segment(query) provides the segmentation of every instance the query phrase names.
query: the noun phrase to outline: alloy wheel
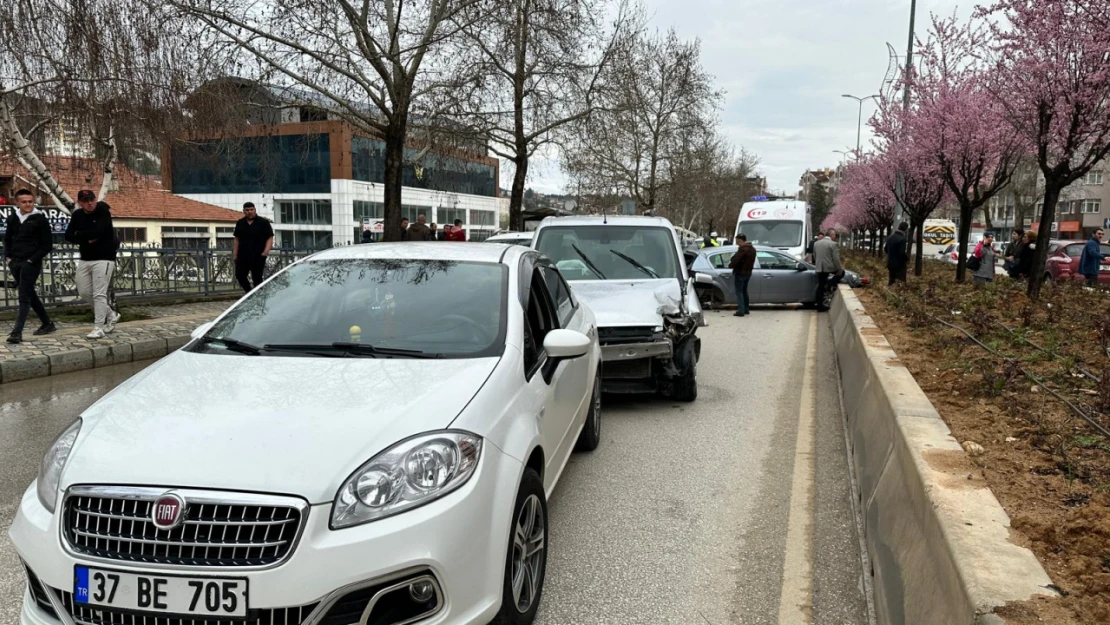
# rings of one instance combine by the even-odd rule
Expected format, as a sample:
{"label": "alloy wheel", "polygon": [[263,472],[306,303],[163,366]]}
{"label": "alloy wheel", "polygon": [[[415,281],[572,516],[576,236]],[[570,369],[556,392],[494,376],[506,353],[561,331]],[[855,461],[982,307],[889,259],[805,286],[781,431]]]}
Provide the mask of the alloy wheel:
{"label": "alloy wheel", "polygon": [[544,516],[541,502],[536,495],[530,495],[523,503],[515,523],[514,534],[512,568],[512,589],[517,611],[525,614],[531,608],[539,593],[543,569],[546,543]]}

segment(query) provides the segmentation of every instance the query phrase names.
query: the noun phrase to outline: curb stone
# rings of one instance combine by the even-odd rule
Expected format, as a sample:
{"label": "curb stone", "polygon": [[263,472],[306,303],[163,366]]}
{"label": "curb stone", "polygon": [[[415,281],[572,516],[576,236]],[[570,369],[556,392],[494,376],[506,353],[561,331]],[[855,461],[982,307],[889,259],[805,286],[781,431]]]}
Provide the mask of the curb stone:
{"label": "curb stone", "polygon": [[188,343],[191,339],[189,333],[162,338],[152,338],[129,342],[75,349],[38,355],[38,354],[0,361],[0,385],[21,381],[145,360],[157,359],[175,351]]}
{"label": "curb stone", "polygon": [[912,625],[930,623],[950,625],[999,625],[1004,621],[992,612],[1008,602],[1026,600],[1038,595],[1055,596],[1050,579],[1031,551],[1010,542],[1010,519],[982,478],[974,478],[975,467],[929,400],[850,289],[841,287],[830,311],[853,462],[860,485],[865,542],[873,567],[876,615],[879,625]]}

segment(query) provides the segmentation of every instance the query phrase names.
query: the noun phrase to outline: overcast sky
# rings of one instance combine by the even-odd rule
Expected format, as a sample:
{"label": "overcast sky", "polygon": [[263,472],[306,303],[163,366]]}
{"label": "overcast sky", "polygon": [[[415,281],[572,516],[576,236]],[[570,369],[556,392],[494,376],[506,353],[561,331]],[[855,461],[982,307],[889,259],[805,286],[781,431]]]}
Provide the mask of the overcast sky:
{"label": "overcast sky", "polygon": [[[733,143],[757,154],[771,190],[796,192],[801,174],[807,169],[835,166],[842,157],[833,151],[855,149],[858,103],[840,96],[845,93],[862,96],[878,93],[888,66],[888,41],[904,56],[909,23],[910,0],[644,0],[651,17],[649,27],[664,30],[674,25],[681,37],[701,39],[703,64],[727,93],[720,113],[723,130]],[[930,12],[948,15],[956,8],[962,17],[971,13],[977,0],[918,0],[916,31],[920,37],[928,30]],[[564,182],[556,164],[539,161],[529,174],[529,186],[543,192],[561,192]],[[875,110],[871,102],[864,103],[863,145],[869,140],[865,119]]]}

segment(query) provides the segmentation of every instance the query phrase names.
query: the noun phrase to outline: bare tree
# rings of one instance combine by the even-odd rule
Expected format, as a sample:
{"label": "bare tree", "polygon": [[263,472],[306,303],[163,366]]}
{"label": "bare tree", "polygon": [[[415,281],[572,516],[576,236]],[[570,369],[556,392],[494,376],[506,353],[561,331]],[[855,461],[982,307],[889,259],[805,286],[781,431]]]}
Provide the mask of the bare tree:
{"label": "bare tree", "polygon": [[[523,230],[523,199],[530,158],[539,150],[554,143],[563,128],[590,115],[605,69],[627,37],[639,27],[640,15],[623,0],[487,0],[471,10],[481,13],[468,20],[465,39],[461,40],[461,55],[475,73],[482,88],[474,91],[475,99],[463,112],[466,124],[488,140],[491,151],[515,167],[510,199],[510,228]],[[615,16],[610,24],[605,22],[611,8]]]}
{"label": "bare tree", "polygon": [[692,231],[725,230],[727,226],[736,222],[741,205],[751,193],[749,180],[759,160],[742,149],[738,150],[712,128],[709,132],[685,136],[680,142],[680,147],[667,164],[667,185],[659,196],[658,213]]}
{"label": "bare tree", "polygon": [[57,206],[68,213],[75,203],[51,171],[52,160],[43,151],[54,151],[43,135],[68,134],[68,153],[80,155],[95,155],[102,173],[99,196],[102,200],[111,188],[115,165],[122,155],[129,156],[132,150],[150,151],[153,136],[174,122],[186,67],[190,73],[198,72],[198,64],[189,63],[187,46],[172,32],[168,32],[133,0],[88,0],[79,3],[59,0],[0,0],[0,13],[9,16],[0,26],[0,148],[9,152],[33,176],[40,190],[51,197]]}
{"label": "bare tree", "polygon": [[673,29],[664,34],[640,35],[630,47],[615,58],[605,77],[606,89],[599,97],[604,100],[603,110],[589,117],[576,130],[576,137],[565,154],[565,168],[592,189],[617,189],[635,199],[641,211],[654,210],[660,195],[669,183],[665,171],[685,134],[698,131],[710,125],[723,95],[713,84],[713,78],[701,66],[699,41],[682,41]]}
{"label": "bare tree", "polygon": [[221,55],[228,67],[299,91],[316,108],[373,136],[381,136],[385,144],[384,199],[385,240],[400,240],[401,196],[406,141],[414,124],[430,130],[440,115],[459,106],[452,92],[467,87],[450,59],[435,56],[449,39],[458,33],[481,0],[389,0],[356,2],[348,0],[166,0],[168,4],[202,27],[203,44],[210,55]]}

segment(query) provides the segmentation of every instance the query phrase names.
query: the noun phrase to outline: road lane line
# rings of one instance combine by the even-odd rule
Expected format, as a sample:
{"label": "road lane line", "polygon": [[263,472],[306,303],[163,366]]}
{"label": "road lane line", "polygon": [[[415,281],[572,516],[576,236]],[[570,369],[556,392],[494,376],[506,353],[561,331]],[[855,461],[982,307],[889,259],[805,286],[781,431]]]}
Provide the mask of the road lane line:
{"label": "road lane line", "polygon": [[811,313],[807,346],[806,361],[801,390],[801,397],[784,559],[778,619],[779,625],[808,625],[812,623],[814,486],[815,482],[815,416],[816,406],[814,385],[816,373],[818,315]]}

